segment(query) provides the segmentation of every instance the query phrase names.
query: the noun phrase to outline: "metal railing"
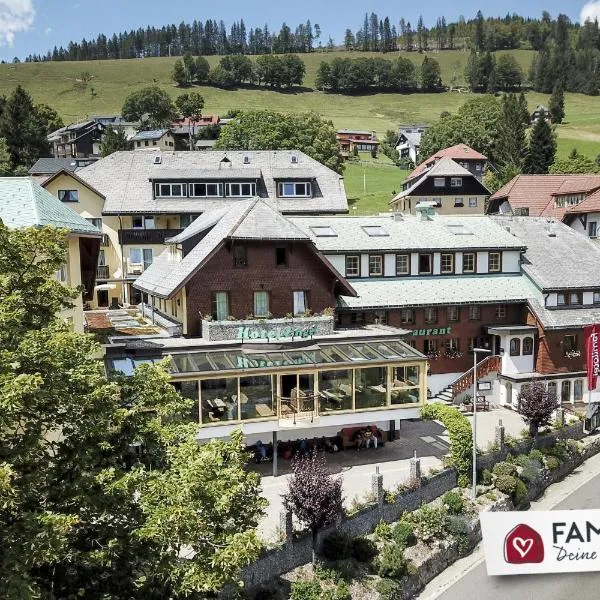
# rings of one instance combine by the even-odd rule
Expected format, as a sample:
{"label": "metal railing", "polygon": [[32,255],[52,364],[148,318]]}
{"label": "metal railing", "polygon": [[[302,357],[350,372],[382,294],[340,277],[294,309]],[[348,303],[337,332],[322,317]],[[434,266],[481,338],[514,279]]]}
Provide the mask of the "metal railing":
{"label": "metal railing", "polygon": [[[477,364],[477,378],[483,377],[494,371],[500,371],[501,363],[501,357],[497,355],[492,355],[485,358]],[[453,399],[459,394],[467,390],[473,386],[473,366],[470,369],[461,375],[449,385],[452,389]]]}
{"label": "metal railing", "polygon": [[109,277],[109,266],[107,265],[98,265],[97,268],[96,278],[99,279],[108,279]]}
{"label": "metal railing", "polygon": [[165,240],[181,233],[182,229],[124,229],[119,231],[119,243],[124,245],[135,244],[164,244]]}
{"label": "metal railing", "polygon": [[292,420],[295,425],[299,421],[308,421],[313,422],[315,417],[318,417],[318,408],[319,396],[313,394],[309,395],[304,394],[300,395],[295,395],[288,397],[277,396],[277,412],[279,419],[288,420]]}

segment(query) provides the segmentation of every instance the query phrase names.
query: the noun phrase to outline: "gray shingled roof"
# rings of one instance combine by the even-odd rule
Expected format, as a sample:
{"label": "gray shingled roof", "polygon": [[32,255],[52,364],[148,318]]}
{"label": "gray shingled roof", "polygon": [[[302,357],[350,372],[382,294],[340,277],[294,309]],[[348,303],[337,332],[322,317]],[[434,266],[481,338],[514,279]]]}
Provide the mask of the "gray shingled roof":
{"label": "gray shingled roof", "polygon": [[536,316],[546,330],[556,329],[579,328],[600,322],[600,307],[584,306],[579,308],[567,309],[548,309],[544,307],[542,301],[535,299],[529,301],[529,304]]}
{"label": "gray shingled roof", "polygon": [[172,244],[179,244],[212,227],[227,213],[228,209],[227,208],[223,208],[205,212],[194,220],[192,223],[179,234],[169,239],[165,239],[165,243]]}
{"label": "gray shingled roof", "polygon": [[358,297],[339,296],[337,305],[342,309],[389,308],[421,306],[449,305],[492,302],[499,303],[524,302],[537,295],[535,288],[525,276],[517,275],[441,277],[386,278],[367,280],[351,280]]}
{"label": "gray shingled roof", "polygon": [[[523,249],[525,244],[510,234],[489,217],[476,215],[454,216],[435,215],[431,220],[421,220],[420,216],[404,215],[397,221],[390,212],[390,216],[354,217],[290,217],[291,221],[310,236],[319,250],[326,252],[361,251],[375,250],[380,251],[417,250],[432,249],[440,250],[481,249],[501,248],[512,249]],[[329,226],[336,232],[337,237],[317,237],[310,228]],[[389,236],[368,236],[363,226],[382,226]]]}
{"label": "gray shingled roof", "polygon": [[[162,152],[158,150],[117,152],[77,172],[79,176],[105,195],[104,214],[146,213],[150,214],[171,213],[193,213],[236,205],[240,199],[210,198],[154,199],[151,179],[160,177],[162,173],[176,171],[213,172],[218,169],[224,156],[231,160],[233,170],[261,171],[265,186],[260,183],[258,192],[261,197],[267,197],[276,202],[277,209],[284,213],[346,213],[348,208],[343,178],[333,171],[301,152],[288,150],[270,151]],[[272,176],[272,169],[296,168],[313,172],[316,178],[315,197],[286,199],[276,197],[276,183]],[[162,157],[161,164],[154,164],[154,159],[157,155]],[[292,165],[291,156],[297,156],[297,165]],[[249,156],[249,164],[244,164],[244,156]]]}
{"label": "gray shingled roof", "polygon": [[261,170],[256,168],[245,168],[245,169],[226,167],[221,169],[217,168],[208,169],[199,167],[201,168],[195,168],[175,170],[162,170],[150,178],[153,180],[195,180],[199,179],[208,180],[239,179],[255,180],[261,178]]}
{"label": "gray shingled roof", "polygon": [[0,179],[0,218],[6,226],[12,229],[20,228],[49,226],[67,229],[74,233],[100,236],[101,232],[88,221],[69,208],[47,191],[28,177],[6,177]]}
{"label": "gray shingled roof", "polygon": [[227,211],[220,210],[204,213],[178,236],[170,241],[183,237],[187,238],[213,227],[179,263],[173,260],[167,248],[135,282],[134,286],[142,291],[162,297],[169,297],[179,289],[202,266],[203,262],[213,254],[225,239],[253,239],[310,240],[307,236],[286,219],[269,202],[259,199],[239,201]]}
{"label": "gray shingled roof", "polygon": [[527,247],[522,268],[541,289],[546,290],[581,288],[600,288],[600,248],[594,241],[555,219],[544,217],[527,217],[500,216],[491,218],[499,225],[510,230],[510,234]]}
{"label": "gray shingled roof", "polygon": [[33,166],[27,171],[31,175],[52,175],[62,170],[65,170],[71,172],[75,171],[77,167],[77,161],[73,158],[39,158]]}
{"label": "gray shingled roof", "polygon": [[161,138],[170,130],[166,129],[160,129],[162,130],[140,131],[130,140],[133,141],[152,140],[156,140]]}

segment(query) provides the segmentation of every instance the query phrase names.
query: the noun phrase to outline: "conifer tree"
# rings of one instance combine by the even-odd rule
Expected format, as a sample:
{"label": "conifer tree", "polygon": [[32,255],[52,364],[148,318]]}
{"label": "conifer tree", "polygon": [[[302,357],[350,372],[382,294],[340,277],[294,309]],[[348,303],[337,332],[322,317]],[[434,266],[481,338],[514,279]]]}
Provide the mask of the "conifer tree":
{"label": "conifer tree", "polygon": [[564,106],[564,90],[561,82],[557,82],[554,87],[552,93],[549,103],[549,108],[553,123],[560,124],[563,120],[565,115]]}
{"label": "conifer tree", "polygon": [[532,130],[530,139],[524,162],[523,172],[529,174],[547,174],[550,166],[554,163],[556,148],[556,141],[554,133],[550,125],[546,120],[546,116],[543,110],[542,110]]}
{"label": "conifer tree", "polygon": [[496,149],[496,159],[499,170],[499,177],[502,184],[511,179],[515,175],[521,172],[526,149],[527,149],[525,131],[526,127],[522,117],[518,99],[514,93],[503,94],[501,105],[501,117],[499,121],[499,128]]}

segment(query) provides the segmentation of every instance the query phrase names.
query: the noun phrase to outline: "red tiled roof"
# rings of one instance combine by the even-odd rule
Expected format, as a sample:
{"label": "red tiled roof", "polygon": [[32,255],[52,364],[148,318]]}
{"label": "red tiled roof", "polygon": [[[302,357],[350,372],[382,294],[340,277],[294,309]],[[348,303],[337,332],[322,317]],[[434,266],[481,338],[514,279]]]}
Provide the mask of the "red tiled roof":
{"label": "red tiled roof", "polygon": [[596,212],[600,212],[600,188],[583,200],[580,204],[569,207],[566,212],[567,214],[580,213]]}
{"label": "red tiled roof", "polygon": [[[551,216],[561,220],[567,212],[575,212],[570,209],[579,207],[555,207],[554,204],[556,196],[577,193],[591,193],[600,187],[600,176],[586,175],[566,175],[518,175],[493,194],[490,198],[490,204],[498,200],[507,199],[510,203],[512,210],[520,208],[529,208],[529,216]],[[578,205],[580,206],[584,204],[587,200]]]}
{"label": "red tiled roof", "polygon": [[406,180],[409,180],[419,176],[431,165],[431,163],[445,157],[450,158],[456,161],[467,160],[487,160],[486,156],[478,152],[465,144],[459,144],[441,150],[431,156],[418,165],[410,174]]}

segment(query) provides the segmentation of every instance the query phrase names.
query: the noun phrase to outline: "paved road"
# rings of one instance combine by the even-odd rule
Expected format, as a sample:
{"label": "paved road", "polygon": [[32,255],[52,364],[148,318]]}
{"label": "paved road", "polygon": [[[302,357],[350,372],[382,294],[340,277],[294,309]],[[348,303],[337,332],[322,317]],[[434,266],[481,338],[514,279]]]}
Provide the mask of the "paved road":
{"label": "paved road", "polygon": [[[423,600],[462,600],[466,599],[481,600],[559,600],[574,598],[578,600],[598,600],[600,596],[600,573],[592,573],[545,575],[497,576],[488,577],[480,547],[469,565],[469,559],[462,559],[468,563],[462,567],[466,572],[458,574],[455,582],[434,580],[419,597]],[[554,504],[550,496],[532,506],[533,510],[564,509],[600,509],[600,457],[596,456],[581,467],[579,473],[552,487],[560,486],[549,494],[554,494]]]}

